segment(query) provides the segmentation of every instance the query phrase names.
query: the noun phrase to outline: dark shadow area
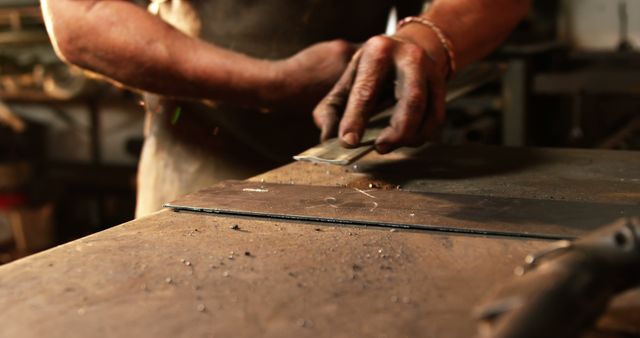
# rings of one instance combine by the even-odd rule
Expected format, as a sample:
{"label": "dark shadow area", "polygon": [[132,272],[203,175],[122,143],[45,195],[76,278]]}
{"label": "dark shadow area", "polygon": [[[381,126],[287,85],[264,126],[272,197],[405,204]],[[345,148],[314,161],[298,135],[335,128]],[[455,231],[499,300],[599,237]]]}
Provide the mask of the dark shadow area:
{"label": "dark shadow area", "polygon": [[[473,222],[492,224],[501,227],[503,231],[508,232],[538,233],[548,231],[560,233],[585,232],[597,229],[621,217],[640,216],[640,206],[632,205],[594,203],[590,202],[560,201],[522,198],[509,198],[448,194],[423,194],[429,197],[441,200],[443,205],[457,206],[452,210],[447,212],[446,216],[466,223]],[[555,227],[557,230],[552,230],[547,227]]]}
{"label": "dark shadow area", "polygon": [[529,170],[545,161],[534,150],[523,148],[511,148],[484,146],[471,146],[461,147],[438,145],[434,145],[412,150],[407,150],[407,159],[378,162],[370,162],[364,161],[358,164],[358,171],[372,176],[377,179],[400,185],[417,180],[458,179],[466,179],[497,175],[525,170]]}

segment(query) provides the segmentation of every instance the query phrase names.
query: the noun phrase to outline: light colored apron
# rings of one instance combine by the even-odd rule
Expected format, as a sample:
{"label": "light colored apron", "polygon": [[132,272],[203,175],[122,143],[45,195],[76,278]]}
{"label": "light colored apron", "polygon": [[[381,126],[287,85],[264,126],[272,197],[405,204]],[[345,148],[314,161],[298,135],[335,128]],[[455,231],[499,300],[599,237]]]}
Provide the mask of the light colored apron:
{"label": "light colored apron", "polygon": [[[192,102],[169,101],[154,95],[146,95],[146,115],[145,141],[139,166],[136,216],[140,217],[160,209],[162,204],[174,200],[179,196],[209,186],[226,179],[243,179],[276,167],[290,161],[291,156],[317,143],[318,133],[312,122],[310,112],[302,112],[294,117],[280,118],[277,113],[265,114],[253,110],[221,106],[213,108]],[[389,9],[395,4],[393,0],[154,0],[149,6],[150,11],[186,34],[250,56],[266,59],[281,59],[292,55],[313,43],[340,38],[358,43],[384,31]],[[403,0],[412,4],[406,8],[418,11],[422,1]]]}

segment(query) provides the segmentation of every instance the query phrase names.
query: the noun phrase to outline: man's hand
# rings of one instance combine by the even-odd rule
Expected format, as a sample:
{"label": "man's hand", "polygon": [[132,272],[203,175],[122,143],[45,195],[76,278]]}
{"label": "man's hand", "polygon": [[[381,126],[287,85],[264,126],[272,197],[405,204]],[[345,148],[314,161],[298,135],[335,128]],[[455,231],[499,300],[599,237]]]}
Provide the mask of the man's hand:
{"label": "man's hand", "polygon": [[[356,55],[336,85],[314,110],[314,120],[322,131],[322,140],[338,135],[345,146],[357,146],[360,142],[363,132],[370,117],[384,108],[390,103],[394,105],[390,124],[375,141],[377,152],[386,153],[401,146],[415,146],[424,143],[434,132],[444,119],[445,80],[450,74],[447,52],[433,29],[419,23],[412,23],[404,26],[392,37],[377,36],[369,40]],[[531,0],[434,0],[422,17],[434,23],[452,43],[450,47],[456,55],[455,62],[460,69],[486,55],[496,48],[528,11]]]}
{"label": "man's hand", "polygon": [[352,56],[357,49],[355,45],[342,40],[334,40],[315,44],[284,60],[274,62],[276,77],[276,89],[270,87],[271,93],[265,93],[265,96],[272,96],[270,100],[272,107],[286,111],[311,111],[328,92],[344,72]]}
{"label": "man's hand", "polygon": [[369,118],[378,113],[386,102],[395,102],[390,124],[375,141],[376,150],[380,153],[386,153],[402,146],[416,146],[424,143],[440,124],[444,117],[445,80],[447,68],[423,47],[403,37],[376,36],[367,41],[352,59],[347,69],[331,91],[314,110],[314,120],[322,132],[321,137],[323,141],[338,134],[345,146],[358,146]]}

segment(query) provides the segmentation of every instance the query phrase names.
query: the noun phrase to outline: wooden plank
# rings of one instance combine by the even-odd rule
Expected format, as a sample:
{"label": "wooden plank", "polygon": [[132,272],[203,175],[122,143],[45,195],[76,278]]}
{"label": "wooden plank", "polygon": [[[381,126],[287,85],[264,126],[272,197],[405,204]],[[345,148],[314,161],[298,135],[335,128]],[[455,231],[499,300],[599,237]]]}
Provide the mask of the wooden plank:
{"label": "wooden plank", "polygon": [[[201,215],[164,211],[0,267],[0,305],[3,322],[0,328],[1,337],[208,337],[284,337],[352,337],[363,336],[416,337],[473,337],[476,325],[469,315],[474,304],[495,284],[508,277],[526,254],[544,248],[548,241],[422,232],[338,226]],[[355,170],[298,163],[255,177],[253,181],[344,186],[366,188],[371,184],[394,188],[397,183],[417,191],[541,199],[636,204],[640,201],[638,177],[640,160],[635,153],[515,149],[430,147],[410,156],[402,152],[383,157],[371,155],[363,159]],[[640,291],[619,299],[599,327],[606,337],[639,332],[637,316],[640,311]]]}
{"label": "wooden plank", "polygon": [[[473,307],[496,283],[508,277],[526,254],[543,248],[549,243],[544,241],[470,236],[338,226],[331,227],[287,222],[273,222],[179,213],[165,211],[0,267],[0,305],[3,321],[0,330],[1,337],[288,337],[358,337],[362,336],[413,337],[469,337],[474,335],[476,325],[470,314]],[[612,313],[624,315],[611,317],[605,324],[628,333],[640,329],[633,315],[640,307],[639,293],[622,301]]]}
{"label": "wooden plank", "polygon": [[509,276],[525,254],[542,248],[547,242],[539,241],[447,235],[340,226],[330,227],[306,224],[217,217],[161,211],[156,215],[115,228],[22,260],[0,268],[0,306],[3,310],[0,336],[7,337],[209,337],[353,337],[360,336],[417,337],[470,337],[476,325],[470,315],[472,306],[497,281]]}

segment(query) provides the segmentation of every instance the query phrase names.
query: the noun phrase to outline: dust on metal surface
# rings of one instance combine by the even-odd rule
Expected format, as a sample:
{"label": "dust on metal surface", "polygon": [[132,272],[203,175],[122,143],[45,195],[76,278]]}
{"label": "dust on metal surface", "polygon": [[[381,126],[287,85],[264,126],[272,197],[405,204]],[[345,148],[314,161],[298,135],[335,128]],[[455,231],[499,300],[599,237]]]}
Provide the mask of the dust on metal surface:
{"label": "dust on metal surface", "polygon": [[187,196],[166,206],[179,211],[187,211],[321,222],[434,230],[450,232],[513,236],[546,239],[559,239],[576,237],[618,217],[640,215],[640,205],[614,204],[496,197],[374,189],[365,189],[341,187],[290,185],[228,181],[216,186]]}

